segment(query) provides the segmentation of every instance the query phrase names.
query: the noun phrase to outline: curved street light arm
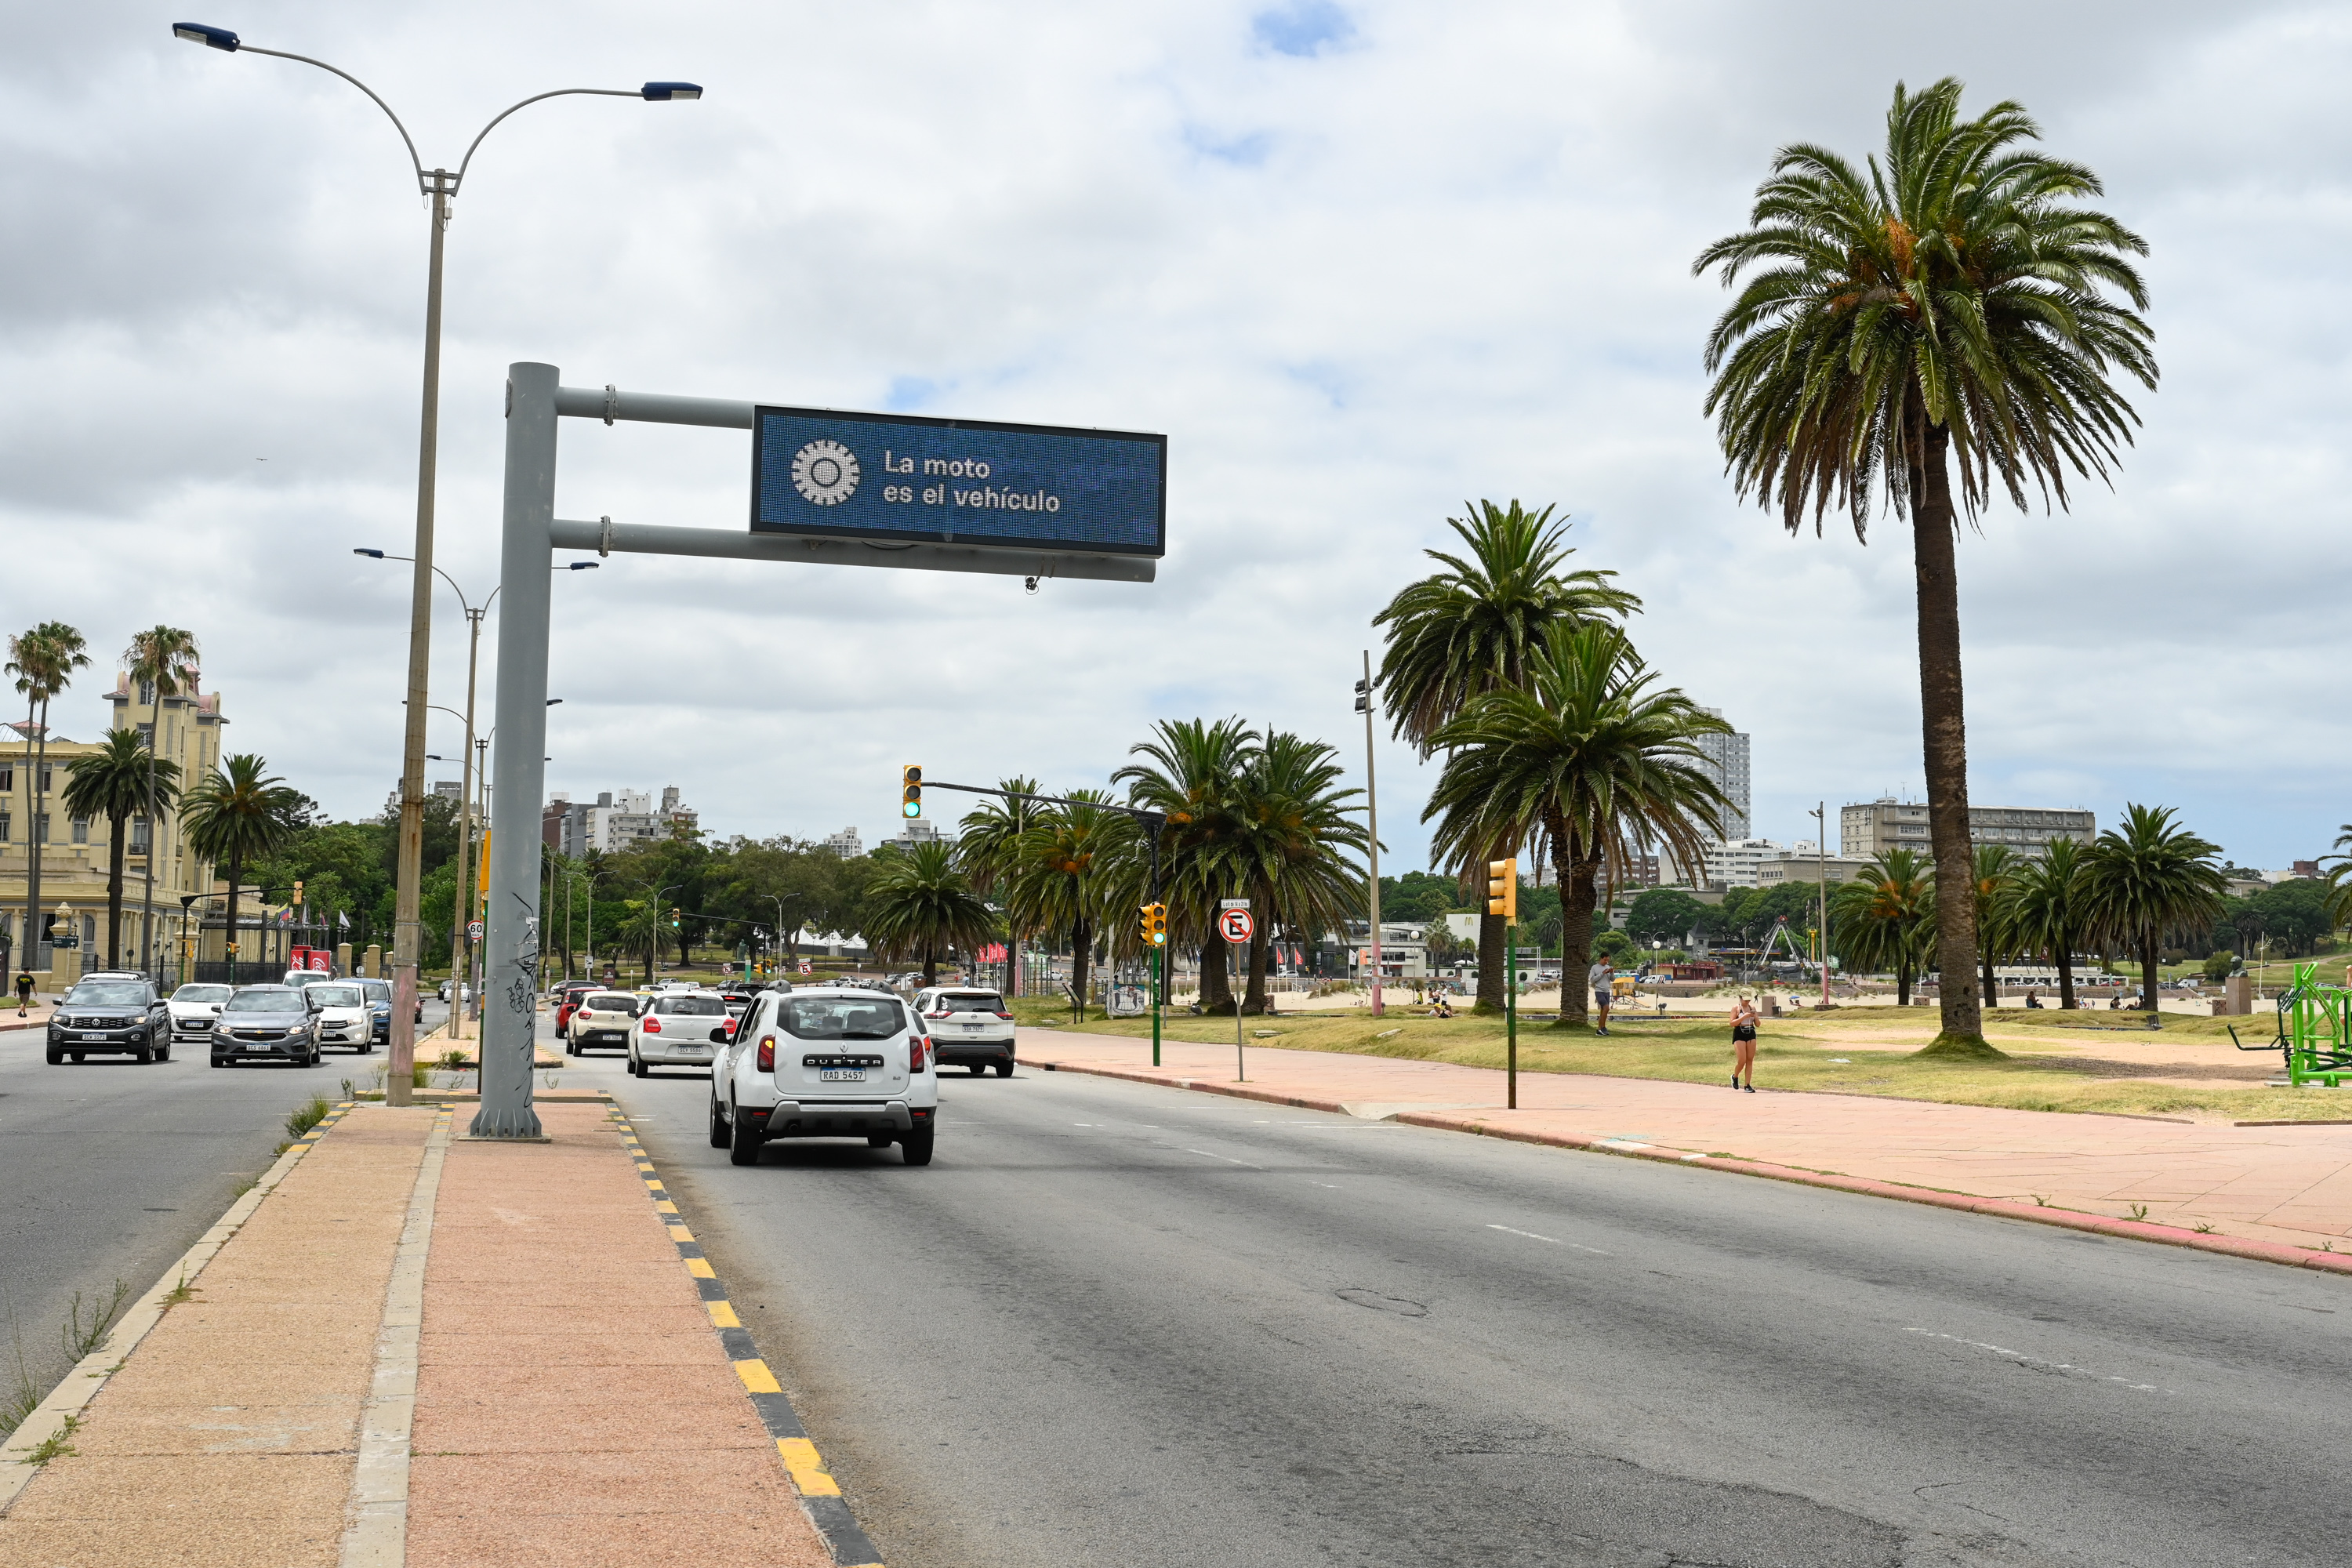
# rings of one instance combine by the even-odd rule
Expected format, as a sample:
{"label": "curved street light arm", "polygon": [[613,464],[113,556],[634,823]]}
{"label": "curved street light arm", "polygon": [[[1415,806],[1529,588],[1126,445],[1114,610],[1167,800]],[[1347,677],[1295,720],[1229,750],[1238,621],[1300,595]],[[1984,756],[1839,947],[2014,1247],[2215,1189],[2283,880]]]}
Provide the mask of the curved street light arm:
{"label": "curved street light arm", "polygon": [[402,137],[418,182],[421,194],[430,195],[430,187],[413,141],[404,125],[386,102],[362,81],[341,68],[313,58],[239,43],[241,51],[285,58],[312,65],[338,76],[350,82],[368,96],[390,119]]}
{"label": "curved street light arm", "polygon": [[644,96],[643,89],[567,89],[541,93],[520,101],[502,111],[487,124],[469,145],[450,187],[452,196],[461,185],[475,152],[492,129],[521,108],[543,100],[565,95],[593,95],[640,98]]}

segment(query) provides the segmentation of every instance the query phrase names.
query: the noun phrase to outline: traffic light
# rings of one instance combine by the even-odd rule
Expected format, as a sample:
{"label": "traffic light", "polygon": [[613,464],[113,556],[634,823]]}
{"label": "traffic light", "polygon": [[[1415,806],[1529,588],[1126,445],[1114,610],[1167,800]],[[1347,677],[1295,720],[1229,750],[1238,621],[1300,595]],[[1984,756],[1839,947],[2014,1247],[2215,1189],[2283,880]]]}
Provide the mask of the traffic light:
{"label": "traffic light", "polygon": [[1516,861],[1516,858],[1490,861],[1486,913],[1502,917],[1508,921],[1516,920],[1517,882]]}
{"label": "traffic light", "polygon": [[302,904],[303,899],[304,883],[302,879],[298,879],[293,882],[292,890],[292,902],[297,905]]}
{"label": "traffic light", "polygon": [[1372,699],[1370,680],[1360,679],[1355,682],[1354,689],[1355,693],[1354,710],[1359,713],[1367,713],[1370,711]]}
{"label": "traffic light", "polygon": [[1154,947],[1165,946],[1167,942],[1167,926],[1166,905],[1155,902],[1141,907],[1141,932],[1146,944]]}
{"label": "traffic light", "polygon": [[902,768],[902,816],[908,819],[919,818],[921,815],[921,798],[922,769],[918,765],[907,765]]}
{"label": "traffic light", "polygon": [[680,924],[680,910],[677,907],[673,907],[669,912],[669,924],[673,930],[678,929]]}

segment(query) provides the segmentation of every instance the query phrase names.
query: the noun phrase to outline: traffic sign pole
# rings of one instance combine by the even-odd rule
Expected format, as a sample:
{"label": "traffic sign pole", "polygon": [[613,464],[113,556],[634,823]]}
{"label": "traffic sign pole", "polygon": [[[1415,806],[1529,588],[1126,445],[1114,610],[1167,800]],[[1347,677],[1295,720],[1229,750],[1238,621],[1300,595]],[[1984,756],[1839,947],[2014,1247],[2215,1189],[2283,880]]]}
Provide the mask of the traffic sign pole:
{"label": "traffic sign pole", "polygon": [[1516,959],[1515,922],[1506,921],[1507,976],[1507,1109],[1517,1110],[1517,994]]}
{"label": "traffic sign pole", "polygon": [[[1221,933],[1230,945],[1246,944],[1252,938],[1254,924],[1249,901],[1245,900],[1221,900],[1218,920]],[[1237,1081],[1246,1081],[1243,1016],[1240,1000],[1235,998]]]}
{"label": "traffic sign pole", "polygon": [[1152,1065],[1156,1068],[1161,1065],[1161,1019],[1163,1001],[1164,948],[1155,947],[1153,952],[1152,1044]]}

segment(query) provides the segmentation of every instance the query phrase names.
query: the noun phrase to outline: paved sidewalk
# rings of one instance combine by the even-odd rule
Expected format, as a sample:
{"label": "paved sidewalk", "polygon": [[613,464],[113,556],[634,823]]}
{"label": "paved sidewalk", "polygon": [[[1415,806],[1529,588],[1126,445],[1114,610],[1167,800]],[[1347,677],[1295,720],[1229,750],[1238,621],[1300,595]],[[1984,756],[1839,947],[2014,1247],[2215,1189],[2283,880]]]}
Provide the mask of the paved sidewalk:
{"label": "paved sidewalk", "polygon": [[1854,1096],[1737,1090],[1725,1086],[1548,1072],[1519,1074],[1519,1110],[1506,1110],[1503,1072],[1444,1063],[1256,1047],[1247,1049],[1247,1083],[1236,1083],[1234,1047],[1169,1042],[1155,1072],[1148,1041],[1024,1028],[1019,1048],[1023,1062],[1255,1096],[1432,1126],[1722,1164],[1779,1167],[1772,1173],[1823,1173],[1859,1181],[2128,1220],[2134,1205],[2145,1205],[2149,1237],[2206,1246],[2221,1236],[2297,1249],[2333,1247],[2352,1258],[2352,1126],[2214,1127],[2115,1116],[2038,1112]]}
{"label": "paved sidewalk", "polygon": [[[90,1563],[345,1568],[624,1563],[638,1568],[753,1561],[781,1568],[830,1568],[837,1548],[866,1545],[627,1128],[603,1101],[541,1105],[545,1143],[472,1142],[447,1109],[350,1108],[289,1151],[187,1258],[185,1292],[168,1276],[0,1451],[0,1568]],[[801,1489],[814,1499],[835,1544],[814,1524]]]}

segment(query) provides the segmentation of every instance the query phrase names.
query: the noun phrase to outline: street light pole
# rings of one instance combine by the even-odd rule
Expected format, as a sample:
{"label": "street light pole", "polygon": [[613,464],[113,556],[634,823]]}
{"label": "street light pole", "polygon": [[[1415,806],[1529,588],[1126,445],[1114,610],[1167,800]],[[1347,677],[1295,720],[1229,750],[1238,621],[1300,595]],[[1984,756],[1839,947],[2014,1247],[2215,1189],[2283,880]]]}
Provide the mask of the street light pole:
{"label": "street light pole", "polygon": [[1371,961],[1370,1006],[1373,1016],[1382,1016],[1380,895],[1374,756],[1375,745],[1375,698],[1367,648],[1363,654],[1364,675],[1358,686],[1358,709],[1364,713],[1367,730],[1367,797],[1369,866],[1370,951]]}
{"label": "street light pole", "polygon": [[381,97],[352,75],[320,59],[245,44],[233,30],[198,23],[173,24],[174,37],[225,52],[247,52],[309,64],[349,81],[383,110],[402,138],[421,191],[429,203],[430,226],[415,551],[396,881],[394,968],[394,994],[385,1103],[400,1107],[411,1104],[415,1014],[420,952],[425,721],[429,683],[431,576],[434,538],[445,235],[454,198],[475,152],[492,128],[521,108],[548,98],[572,95],[635,97],[650,102],[691,101],[702,96],[698,84],[649,80],[638,89],[561,89],[520,100],[493,118],[472,141],[455,175],[439,167],[427,174],[404,125]]}

